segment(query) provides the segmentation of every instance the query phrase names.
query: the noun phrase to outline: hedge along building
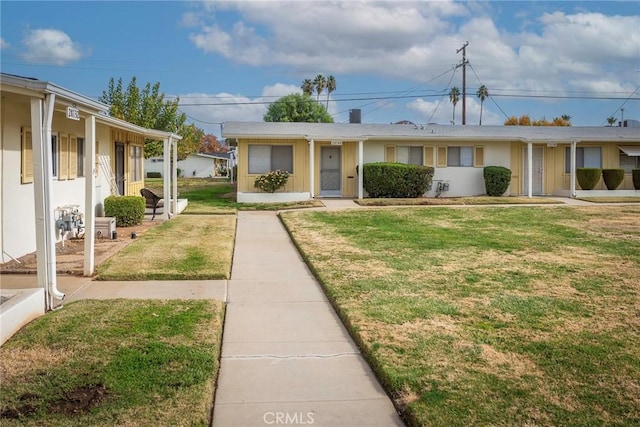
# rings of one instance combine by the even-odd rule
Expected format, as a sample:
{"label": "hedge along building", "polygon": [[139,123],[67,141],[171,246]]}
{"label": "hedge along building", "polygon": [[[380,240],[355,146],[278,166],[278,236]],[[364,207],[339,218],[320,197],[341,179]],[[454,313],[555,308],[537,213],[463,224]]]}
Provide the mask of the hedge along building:
{"label": "hedge along building", "polygon": [[[146,139],[164,140],[164,153],[168,160],[169,153],[177,154],[175,145],[181,137],[175,134],[143,128],[109,116],[109,106],[46,81],[0,73],[1,108],[0,113],[1,124],[0,193],[0,240],[2,263],[35,251],[37,255],[37,279],[39,286],[45,289],[48,309],[52,307],[52,297],[63,298],[56,286],[55,258],[55,244],[66,236],[67,232],[59,220],[73,207],[83,214],[85,231],[84,274],[91,275],[94,271],[94,228],[96,212],[101,214],[104,199],[111,194],[138,195],[144,183],[143,176],[144,143]],[[173,195],[177,194],[176,170],[171,174],[168,169],[171,162],[166,161],[165,186],[165,200],[170,199],[170,190],[173,183]]]}
{"label": "hedge along building", "polygon": [[[575,170],[580,167],[625,168],[625,178],[618,194],[640,195],[632,186],[631,169],[640,167],[640,133],[637,128],[615,127],[544,127],[522,126],[455,126],[399,124],[321,123],[228,122],[223,125],[223,135],[231,145],[237,145],[238,167],[238,202],[290,201],[305,200],[316,197],[365,197],[362,178],[357,172],[366,163],[383,161],[419,164],[435,167],[434,181],[450,184],[443,196],[472,196],[485,194],[483,166],[504,166],[512,170],[511,183],[506,195],[554,195],[572,197],[579,195]],[[254,186],[255,178],[268,170],[287,170],[291,174],[285,188],[273,194],[260,193]],[[438,186],[433,186],[426,196],[434,196]],[[597,188],[604,189],[602,179]]]}

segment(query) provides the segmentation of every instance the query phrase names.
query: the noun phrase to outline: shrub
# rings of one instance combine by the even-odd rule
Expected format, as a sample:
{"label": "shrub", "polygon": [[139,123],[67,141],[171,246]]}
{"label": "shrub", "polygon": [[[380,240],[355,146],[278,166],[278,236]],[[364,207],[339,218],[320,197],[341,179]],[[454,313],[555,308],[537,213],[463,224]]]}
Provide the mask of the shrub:
{"label": "shrub", "polygon": [[596,186],[599,181],[603,171],[599,168],[577,168],[576,173],[577,179],[580,186],[583,190],[592,190]]}
{"label": "shrub", "polygon": [[177,176],[178,177],[182,177],[182,169],[178,168],[176,168]]}
{"label": "shrub", "polygon": [[621,184],[624,179],[624,169],[603,169],[602,174],[604,182],[608,190],[614,190]]}
{"label": "shrub", "polygon": [[640,190],[640,169],[633,169],[632,171],[632,175],[633,185],[635,190]]}
{"label": "shrub", "polygon": [[161,172],[147,172],[147,178],[160,178],[162,177]]}
{"label": "shrub", "polygon": [[430,186],[434,173],[434,168],[425,166],[412,165],[397,163],[368,163],[363,165],[363,185],[369,196],[373,198],[414,198],[422,196]]}
{"label": "shrub", "polygon": [[138,196],[108,196],[104,202],[104,210],[107,217],[116,217],[116,226],[121,227],[126,227],[141,224],[144,218],[145,210],[145,198]]}
{"label": "shrub", "polygon": [[510,169],[500,166],[486,166],[483,171],[486,193],[490,196],[502,196],[506,191],[510,183],[512,173]]}
{"label": "shrub", "polygon": [[288,180],[289,175],[287,171],[274,170],[276,171],[271,171],[257,177],[254,184],[255,187],[261,190],[269,193],[273,193],[277,190],[285,186]]}

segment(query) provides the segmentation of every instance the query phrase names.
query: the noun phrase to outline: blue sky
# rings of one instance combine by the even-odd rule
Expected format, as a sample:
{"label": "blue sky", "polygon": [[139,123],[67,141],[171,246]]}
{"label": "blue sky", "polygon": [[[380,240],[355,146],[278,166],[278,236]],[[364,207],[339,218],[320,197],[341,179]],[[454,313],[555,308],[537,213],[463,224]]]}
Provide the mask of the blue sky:
{"label": "blue sky", "polygon": [[[125,85],[136,75],[139,85],[158,82],[166,96],[179,96],[181,108],[192,122],[209,133],[220,134],[219,122],[235,120],[261,120],[269,102],[292,92],[300,92],[300,82],[319,73],[336,76],[337,89],[329,99],[329,111],[337,122],[348,122],[349,109],[361,108],[363,123],[390,123],[405,119],[420,124],[431,122],[449,125],[454,111],[447,94],[451,86],[462,88],[461,54],[456,52],[467,40],[467,124],[478,124],[480,104],[474,92],[484,83],[492,96],[484,102],[483,124],[502,124],[507,116],[528,114],[534,119],[569,114],[575,126],[601,126],[608,117],[631,119],[640,119],[640,1],[563,1],[559,2],[499,1],[456,2],[452,1],[300,1],[290,2],[268,1],[205,2],[197,1],[1,1],[0,6],[1,72],[41,78],[96,99],[105,90],[111,77],[122,78]],[[456,125],[461,123],[462,101],[456,106]]]}

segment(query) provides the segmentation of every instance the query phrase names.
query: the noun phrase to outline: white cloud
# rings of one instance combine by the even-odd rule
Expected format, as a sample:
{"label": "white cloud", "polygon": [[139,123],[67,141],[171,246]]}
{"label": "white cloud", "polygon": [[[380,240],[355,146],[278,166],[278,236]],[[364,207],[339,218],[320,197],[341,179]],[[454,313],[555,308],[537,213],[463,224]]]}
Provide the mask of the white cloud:
{"label": "white cloud", "polygon": [[36,29],[29,32],[23,41],[25,49],[21,56],[26,61],[32,63],[63,65],[69,62],[77,61],[81,59],[83,55],[80,47],[77,43],[73,42],[69,36],[62,31],[53,29]]}
{"label": "white cloud", "polygon": [[5,49],[10,47],[9,43],[4,40],[4,39],[0,37],[0,49]]}

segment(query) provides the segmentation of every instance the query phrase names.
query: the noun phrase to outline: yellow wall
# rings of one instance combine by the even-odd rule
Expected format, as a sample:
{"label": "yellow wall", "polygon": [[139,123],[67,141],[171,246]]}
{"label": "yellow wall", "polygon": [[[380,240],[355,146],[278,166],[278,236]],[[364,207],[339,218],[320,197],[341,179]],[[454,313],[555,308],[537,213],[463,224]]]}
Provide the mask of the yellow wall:
{"label": "yellow wall", "polygon": [[[126,181],[125,190],[126,195],[140,195],[140,191],[144,186],[144,144],[145,140],[143,136],[120,130],[112,130],[111,153],[111,165],[113,174],[115,175],[115,163],[116,159],[115,152],[115,144],[116,142],[124,144],[125,156],[124,173]],[[141,164],[141,180],[137,181],[134,181],[130,173],[131,160],[130,155],[130,148],[132,145],[143,146]]]}

